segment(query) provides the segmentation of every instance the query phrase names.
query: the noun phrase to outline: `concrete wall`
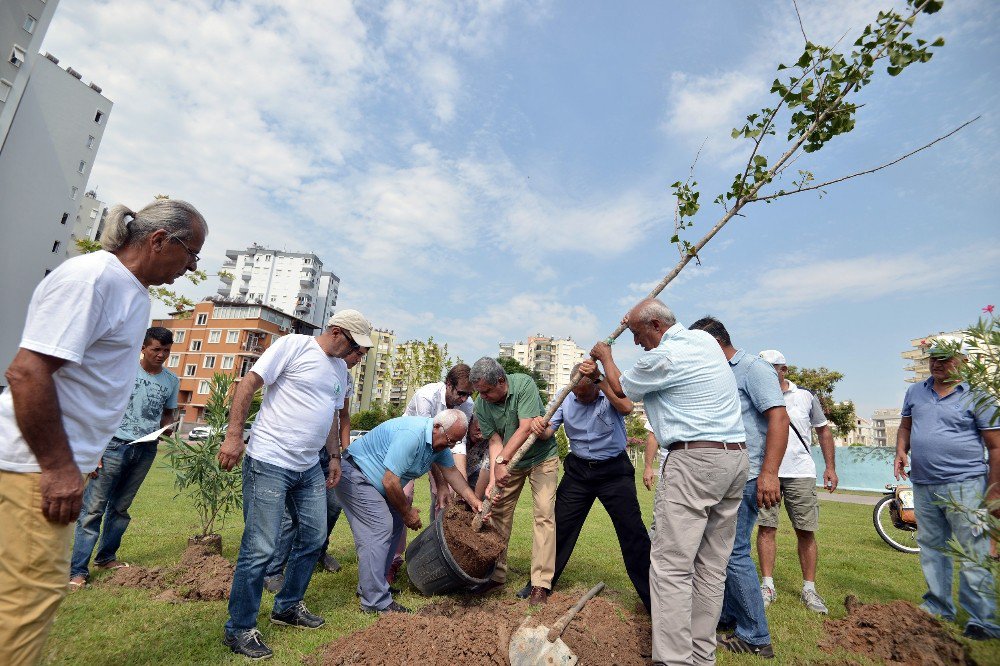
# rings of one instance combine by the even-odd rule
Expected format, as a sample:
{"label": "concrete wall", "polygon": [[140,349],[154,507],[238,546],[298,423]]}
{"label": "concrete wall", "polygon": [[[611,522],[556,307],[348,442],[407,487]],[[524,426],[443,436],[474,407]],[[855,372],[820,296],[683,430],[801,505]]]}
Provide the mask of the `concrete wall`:
{"label": "concrete wall", "polygon": [[[0,0],[0,79],[11,84],[11,89],[5,102],[0,102],[0,148],[1,150],[13,119],[14,114],[27,83],[32,65],[37,58],[42,41],[58,4],[58,0]],[[9,62],[10,55],[15,45],[25,50],[26,62],[18,68]],[[37,23],[30,34],[24,30],[25,20],[29,15],[36,19]]]}

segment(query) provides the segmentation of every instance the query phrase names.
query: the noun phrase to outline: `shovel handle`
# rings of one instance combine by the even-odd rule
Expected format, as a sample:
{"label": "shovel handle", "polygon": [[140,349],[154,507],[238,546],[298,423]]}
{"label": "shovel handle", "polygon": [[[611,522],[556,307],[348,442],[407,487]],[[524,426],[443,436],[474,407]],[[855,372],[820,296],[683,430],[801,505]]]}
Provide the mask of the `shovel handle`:
{"label": "shovel handle", "polygon": [[547,637],[549,642],[553,642],[559,638],[575,615],[585,606],[587,602],[598,594],[605,586],[605,582],[600,582],[584,594],[574,606],[557,620],[550,630]]}

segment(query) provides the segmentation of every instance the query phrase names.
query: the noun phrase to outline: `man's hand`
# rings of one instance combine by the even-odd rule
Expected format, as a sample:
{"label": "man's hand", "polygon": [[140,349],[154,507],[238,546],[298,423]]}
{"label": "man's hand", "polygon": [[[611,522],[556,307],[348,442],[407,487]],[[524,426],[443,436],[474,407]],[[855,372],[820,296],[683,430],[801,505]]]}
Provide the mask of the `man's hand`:
{"label": "man's hand", "polygon": [[510,477],[510,472],[507,464],[496,464],[494,461],[494,483],[501,488],[505,486]]}
{"label": "man's hand", "polygon": [[600,379],[601,373],[596,362],[592,359],[588,359],[581,362],[580,365],[579,370],[582,376],[589,378],[596,383]]}
{"label": "man's hand", "polygon": [[[590,356],[594,359],[604,363],[606,359],[612,359],[612,351],[610,346],[605,342],[601,341],[594,344],[590,352]],[[584,361],[583,363],[591,362],[589,361]],[[581,372],[583,371],[581,363]],[[625,321],[623,318],[623,324]]]}
{"label": "man's hand", "polygon": [[894,463],[894,474],[897,481],[905,480],[909,478],[905,470],[908,465],[908,456],[904,453],[897,453]]}
{"label": "man's hand", "polygon": [[65,525],[77,520],[81,509],[84,486],[82,476],[77,466],[72,461],[67,465],[47,470],[42,470],[40,478],[41,507],[43,515],[48,521]]}
{"label": "man's hand", "polygon": [[644,470],[643,477],[643,482],[646,488],[651,491],[653,490],[654,481],[655,477],[655,471],[653,467],[646,466]]}
{"label": "man's hand", "polygon": [[245,447],[241,435],[231,432],[227,432],[227,435],[220,449],[218,456],[220,467],[227,471],[231,471],[238,463],[244,451]]}
{"label": "man's hand", "polygon": [[439,487],[436,496],[436,509],[439,511],[444,511],[450,505],[453,493],[448,485],[444,484],[444,488]]}
{"label": "man's hand", "polygon": [[757,500],[758,506],[765,508],[770,508],[779,505],[781,500],[780,483],[776,474],[762,473],[758,476],[757,483]]}
{"label": "man's hand", "polygon": [[539,416],[540,417],[534,417],[531,421],[531,432],[537,437],[541,438],[544,434],[549,425],[549,422],[545,421],[543,417]]}
{"label": "man's hand", "polygon": [[829,493],[833,493],[839,485],[839,479],[836,471],[828,467],[827,467],[824,473],[824,485]]}
{"label": "man's hand", "polygon": [[341,464],[341,460],[337,458],[332,458],[329,462],[329,470],[326,481],[326,486],[328,489],[333,488],[338,484],[341,478],[342,469]]}
{"label": "man's hand", "polygon": [[403,520],[406,527],[415,531],[421,529],[422,523],[419,514],[419,509],[411,506],[405,515]]}
{"label": "man's hand", "polygon": [[[466,500],[475,513],[480,513],[482,509],[483,502],[477,498],[473,498],[471,501],[467,499]],[[484,516],[484,520],[488,520],[489,515]]]}
{"label": "man's hand", "polygon": [[97,467],[93,471],[88,474],[88,478],[92,479],[96,479],[98,477],[100,469],[104,468],[103,467],[103,457],[102,457]]}

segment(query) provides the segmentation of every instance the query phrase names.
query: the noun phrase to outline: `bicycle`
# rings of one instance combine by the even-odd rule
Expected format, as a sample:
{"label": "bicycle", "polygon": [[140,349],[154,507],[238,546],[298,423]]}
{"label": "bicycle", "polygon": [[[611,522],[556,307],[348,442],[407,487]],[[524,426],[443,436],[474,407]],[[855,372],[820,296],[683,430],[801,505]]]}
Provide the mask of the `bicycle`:
{"label": "bicycle", "polygon": [[916,541],[917,533],[917,525],[913,505],[913,492],[912,487],[892,484],[885,484],[886,492],[884,497],[875,504],[873,511],[873,521],[876,532],[888,545],[901,552],[914,554],[919,553],[920,548]]}

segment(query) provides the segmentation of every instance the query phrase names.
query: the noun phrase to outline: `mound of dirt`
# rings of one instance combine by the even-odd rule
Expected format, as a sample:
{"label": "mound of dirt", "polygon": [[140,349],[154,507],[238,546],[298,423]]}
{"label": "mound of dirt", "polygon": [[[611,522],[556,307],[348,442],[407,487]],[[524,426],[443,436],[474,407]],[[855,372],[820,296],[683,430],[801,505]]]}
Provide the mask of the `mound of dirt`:
{"label": "mound of dirt", "polygon": [[473,530],[471,525],[474,515],[471,509],[464,501],[454,501],[447,507],[443,520],[445,541],[452,556],[463,571],[473,578],[482,579],[491,572],[498,558],[506,546],[506,540],[485,522],[480,532]]}
{"label": "mound of dirt", "polygon": [[910,602],[898,601],[887,603],[861,604],[854,595],[846,597],[845,604],[848,614],[844,619],[826,619],[824,625],[827,635],[818,645],[823,651],[831,652],[842,649],[877,660],[883,660],[887,666],[903,665],[940,666],[962,665],[975,666],[976,662],[969,655],[966,647],[960,642],[937,620]]}
{"label": "mound of dirt", "polygon": [[[395,666],[402,663],[418,663],[430,666],[450,666],[461,663],[503,666],[507,664],[510,638],[529,614],[527,601],[514,599],[470,598],[462,601],[449,599],[426,606],[414,614],[387,613],[371,626],[343,637],[328,645],[312,663],[317,666],[342,666],[350,665]],[[611,600],[599,597],[592,600],[576,616],[562,635],[562,639],[586,666],[645,666],[650,663],[651,643],[649,617],[636,617]],[[547,604],[532,614],[527,626],[545,625],[550,626],[582,596],[583,590],[570,593],[555,592]]]}
{"label": "mound of dirt", "polygon": [[223,557],[202,546],[192,545],[185,550],[178,564],[167,569],[133,566],[116,570],[114,574],[99,584],[105,585],[157,590],[163,591],[156,598],[160,600],[175,602],[185,600],[219,600],[228,598],[233,579],[234,565]]}

